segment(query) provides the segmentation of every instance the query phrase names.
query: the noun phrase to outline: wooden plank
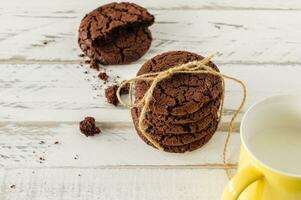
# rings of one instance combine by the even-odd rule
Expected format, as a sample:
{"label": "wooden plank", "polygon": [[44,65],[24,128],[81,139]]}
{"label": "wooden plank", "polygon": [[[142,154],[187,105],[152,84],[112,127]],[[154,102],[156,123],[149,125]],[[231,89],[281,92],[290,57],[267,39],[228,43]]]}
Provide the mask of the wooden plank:
{"label": "wooden plank", "polygon": [[[300,36],[299,21],[301,14],[299,11],[287,11],[275,10],[271,11],[261,10],[188,10],[183,9],[179,10],[155,10],[150,11],[156,15],[156,22],[151,28],[154,39],[151,49],[138,63],[144,62],[145,60],[165,51],[172,50],[188,50],[197,52],[204,55],[218,52],[216,60],[221,63],[286,63],[300,63],[301,57],[301,51],[298,47],[301,42]],[[0,32],[0,62],[6,62],[48,60],[59,62],[73,62],[79,59],[78,54],[81,52],[77,44],[77,32],[80,21],[84,14],[100,3],[95,2],[81,7],[77,3],[71,4],[52,3],[49,7],[43,2],[29,8],[17,7],[12,0],[13,7],[0,11],[0,22],[3,27]],[[181,3],[174,6],[185,4]]]}
{"label": "wooden plank", "polygon": [[[129,111],[120,107],[116,108],[105,103],[102,93],[103,88],[99,88],[94,91],[92,86],[103,84],[96,78],[92,78],[97,73],[91,69],[87,75],[83,72],[87,69],[71,65],[21,65],[4,65],[0,66],[2,71],[0,78],[2,87],[0,92],[1,116],[0,124],[1,158],[0,164],[7,167],[24,166],[96,166],[119,165],[189,165],[222,167],[221,153],[225,139],[226,123],[228,119],[224,117],[222,127],[207,146],[198,151],[183,155],[163,154],[145,145],[136,135],[131,123]],[[238,77],[244,80],[249,89],[249,98],[245,110],[252,103],[264,97],[284,93],[293,93],[300,92],[301,82],[299,78],[301,68],[297,65],[292,65],[277,67],[270,65],[255,66],[251,65],[221,65],[221,72]],[[94,138],[86,138],[78,132],[78,121],[87,115],[95,116],[100,126],[103,130],[103,134]],[[238,105],[241,95],[240,88],[232,83],[228,83],[227,88],[226,108],[229,113]],[[122,79],[131,77],[137,70],[138,64],[131,67],[120,66],[112,68],[109,73],[112,77],[120,75]],[[236,165],[240,143],[238,135],[234,133],[229,150],[230,162]],[[54,141],[60,141],[60,145],[54,145]],[[40,163],[39,157],[47,159]],[[79,154],[79,159],[74,159],[75,154]],[[38,144],[43,140],[47,144]],[[85,78],[91,79],[89,83]]]}
{"label": "wooden plank", "polygon": [[[87,70],[87,67],[80,67],[76,64],[64,65],[60,64],[54,65],[47,64],[43,65],[36,64],[32,65],[27,65],[21,64],[15,65],[1,64],[0,85],[0,121],[16,121],[73,122],[77,122],[88,115],[95,116],[98,121],[103,122],[131,122],[130,114],[128,110],[120,106],[115,107],[107,103],[104,96],[104,86],[101,80],[97,78],[97,72],[91,69],[87,75],[83,72]],[[293,93],[300,92],[301,82],[299,76],[301,69],[299,65],[276,66],[272,65],[224,65],[220,64],[220,70],[226,74],[238,77],[244,81],[248,88],[248,96],[247,103],[243,110],[245,110],[253,103],[267,96],[288,93]],[[115,81],[119,81],[133,77],[140,66],[138,63],[133,65],[119,66],[110,67],[107,71],[111,77],[109,85]],[[241,91],[240,87],[233,83],[227,82],[226,100],[225,106],[228,116],[236,108],[241,99]],[[119,75],[119,79],[114,78]]]}
{"label": "wooden plank", "polygon": [[[227,180],[224,170],[208,169],[131,169],[117,168],[119,169],[13,169],[7,171],[6,178],[3,187],[5,192],[3,196],[2,200],[17,200],[21,199],[40,200],[56,199],[57,200],[89,200],[103,199],[120,200],[154,200],[152,199],[193,200],[206,199],[215,200],[219,199]],[[15,188],[9,188],[11,184],[15,184]]]}
{"label": "wooden plank", "polygon": [[[2,75],[0,79],[2,87],[0,95],[2,112],[0,136],[1,146],[1,164],[6,167],[17,166],[85,166],[124,165],[196,165],[221,167],[221,155],[225,134],[216,135],[213,143],[208,144],[205,152],[199,151],[186,155],[177,155],[163,154],[145,145],[136,135],[131,123],[129,111],[120,107],[116,108],[106,103],[103,96],[103,88],[93,89],[95,85],[102,85],[101,81],[92,77],[98,74],[90,69],[88,74],[82,73],[87,69],[72,65],[36,65],[1,65]],[[78,121],[87,115],[95,116],[104,134],[93,138],[86,138],[78,132]],[[120,66],[107,71],[113,77],[120,75],[120,80],[134,75],[140,65],[130,67]],[[231,159],[232,163],[236,164],[239,141],[238,135],[233,140],[233,149],[228,152],[236,152]],[[61,145],[54,145],[54,141],[59,141]],[[80,155],[80,159],[74,159],[75,155]],[[40,163],[40,157],[47,159]],[[47,144],[38,144],[43,140]],[[115,155],[110,158],[106,155]],[[220,131],[226,131],[225,127]]]}
{"label": "wooden plank", "polygon": [[3,185],[4,185],[5,179],[5,172],[3,168],[1,166],[0,169],[0,199],[4,199],[4,195],[5,191],[4,192],[5,189]]}
{"label": "wooden plank", "polygon": [[[208,144],[196,151],[190,153],[180,154],[163,153],[145,144],[137,135],[135,130],[131,124],[105,123],[97,123],[102,130],[102,134],[92,137],[86,138],[79,130],[78,123],[67,124],[63,123],[44,124],[40,123],[29,124],[19,123],[9,123],[0,127],[0,165],[4,167],[64,167],[83,167],[114,166],[118,165],[127,166],[133,166],[137,165],[146,166],[177,165],[175,166],[187,165],[198,166],[204,168],[212,167],[215,168],[223,168],[222,161],[222,153],[225,140],[226,134],[222,132],[217,132]],[[237,162],[240,143],[239,135],[234,132],[229,149],[229,162],[235,166]],[[57,140],[59,144],[54,144]]]}
{"label": "wooden plank", "polygon": [[[301,8],[301,3],[297,0],[284,1],[278,0],[270,0],[265,2],[261,1],[247,0],[242,1],[238,0],[201,0],[203,1],[195,0],[189,0],[185,1],[179,0],[165,0],[164,3],[159,3],[155,1],[149,0],[132,0],[131,2],[137,3],[151,9],[155,9],[159,10],[163,9],[166,10],[183,9],[187,10],[204,9],[254,9],[265,10],[263,9],[272,10],[296,10]],[[103,4],[113,2],[110,0],[100,0],[78,1],[67,0],[63,1],[58,0],[46,1],[32,0],[28,0],[27,3],[21,6],[17,0],[7,1],[1,2],[1,7],[12,8],[19,10],[28,10],[31,8],[36,8],[52,10],[56,11],[60,10],[64,13],[63,11],[79,10],[84,9],[92,9],[98,6]]]}

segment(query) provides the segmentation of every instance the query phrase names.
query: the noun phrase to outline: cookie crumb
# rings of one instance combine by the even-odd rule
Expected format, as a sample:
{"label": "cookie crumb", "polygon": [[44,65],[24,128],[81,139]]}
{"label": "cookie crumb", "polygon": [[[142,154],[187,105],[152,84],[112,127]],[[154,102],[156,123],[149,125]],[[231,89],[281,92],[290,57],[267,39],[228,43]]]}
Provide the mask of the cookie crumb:
{"label": "cookie crumb", "polygon": [[78,174],[79,178],[81,175],[82,174]]}
{"label": "cookie crumb", "polygon": [[107,82],[109,77],[106,72],[102,72],[100,73],[99,73],[98,77],[105,82]]}
{"label": "cookie crumb", "polygon": [[107,100],[107,102],[115,106],[117,106],[118,102],[119,102],[116,94],[118,87],[117,85],[112,85],[108,87],[105,90],[105,96]]}
{"label": "cookie crumb", "polygon": [[59,141],[55,141],[54,144],[59,144]]}
{"label": "cookie crumb", "polygon": [[77,153],[74,157],[75,160],[77,160],[79,156],[78,155]]}
{"label": "cookie crumb", "polygon": [[88,137],[89,136],[95,136],[93,135],[98,134],[102,131],[97,127],[96,127],[95,123],[95,119],[92,117],[85,117],[85,119],[84,120],[80,122],[80,129],[81,133],[82,133]]}
{"label": "cookie crumb", "polygon": [[85,57],[85,54],[80,54],[77,56],[81,57]]}
{"label": "cookie crumb", "polygon": [[45,45],[49,43],[46,41],[43,42],[44,46]]}
{"label": "cookie crumb", "polygon": [[44,141],[40,141],[39,144],[45,144],[45,142]]}
{"label": "cookie crumb", "polygon": [[41,157],[39,157],[39,160],[44,161],[45,161],[45,158]]}
{"label": "cookie crumb", "polygon": [[95,60],[90,60],[90,67],[91,69],[95,69],[95,70],[99,71],[99,66]]}
{"label": "cookie crumb", "polygon": [[13,184],[13,185],[10,186],[10,188],[15,188],[17,186]]}

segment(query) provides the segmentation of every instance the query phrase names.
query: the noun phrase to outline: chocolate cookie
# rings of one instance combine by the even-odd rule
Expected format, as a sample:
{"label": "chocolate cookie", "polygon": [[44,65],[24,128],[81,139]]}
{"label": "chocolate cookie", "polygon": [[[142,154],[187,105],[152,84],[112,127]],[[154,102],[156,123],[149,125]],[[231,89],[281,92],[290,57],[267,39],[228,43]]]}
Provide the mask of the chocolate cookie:
{"label": "chocolate cookie", "polygon": [[105,89],[105,96],[107,100],[107,102],[115,106],[117,106],[118,102],[119,102],[117,97],[116,94],[118,87],[117,85],[113,85],[108,87]]}
{"label": "chocolate cookie", "polygon": [[[162,148],[163,146],[164,151],[172,153],[183,153],[188,151],[192,151],[202,147],[204,145],[209,141],[214,134],[216,130],[216,127],[211,128],[213,129],[208,129],[202,132],[201,134],[203,134],[201,138],[193,142],[182,145],[176,145],[178,146],[170,145],[166,145],[162,143],[160,144]],[[136,125],[135,127],[137,132],[139,136],[143,141],[149,145],[154,147],[142,134],[138,127]]]}
{"label": "chocolate cookie", "polygon": [[214,121],[205,128],[201,131],[196,133],[190,133],[179,135],[172,135],[166,136],[158,134],[153,134],[152,137],[154,140],[161,144],[165,146],[181,146],[187,144],[189,144],[201,139],[210,133],[214,132],[216,131],[218,122],[216,121]]}
{"label": "chocolate cookie", "polygon": [[[163,120],[156,119],[150,118],[146,118],[145,121],[148,127],[147,131],[149,132],[153,132],[157,134],[164,135],[177,135],[189,133],[196,133],[201,131],[214,121],[218,121],[218,117],[217,113],[208,113],[208,115],[203,117],[198,121],[194,123],[184,124],[171,124],[167,123]],[[138,109],[133,108],[131,112],[132,112],[133,121],[134,120],[140,116],[140,113],[136,110]]]}
{"label": "chocolate cookie", "polygon": [[[152,99],[150,103],[150,110],[161,115],[167,115],[182,116],[194,113],[201,107],[213,99],[220,98],[222,91],[222,83],[221,78],[211,74],[177,74],[160,82],[154,90]],[[140,69],[137,75],[140,75],[152,72],[158,72],[163,71],[175,66],[195,60],[201,60],[204,58],[196,54],[184,51],[172,51],[156,56],[145,63]],[[142,99],[145,93],[151,84],[144,81],[138,81],[136,85],[136,102]],[[208,65],[215,70],[218,71],[218,69],[214,63],[210,62]]]}
{"label": "chocolate cookie", "polygon": [[[215,132],[217,127],[218,121],[214,120],[212,122],[205,127],[204,127],[202,131],[194,133],[178,133],[174,135],[164,135],[157,132],[153,130],[149,130],[147,131],[153,139],[159,143],[160,144],[167,146],[180,146],[194,142],[204,137],[209,133],[207,132]],[[137,113],[133,112],[132,113],[135,127],[139,135],[140,131],[139,129],[138,131],[138,120]]]}
{"label": "chocolate cookie", "polygon": [[[161,120],[165,122],[167,124],[187,124],[194,123],[201,120],[201,119],[210,114],[213,114],[218,113],[220,106],[220,97],[218,98],[213,100],[203,105],[200,109],[193,113],[181,116],[176,116],[169,114],[160,114],[160,112],[153,112],[151,108],[146,115],[146,119],[151,120],[149,119]],[[137,110],[140,112],[140,109]]]}
{"label": "chocolate cookie", "polygon": [[[146,132],[166,150],[164,151],[181,153],[187,151],[191,151],[200,147],[208,142],[217,129],[218,121],[218,114],[221,100],[222,90],[222,79],[218,76],[206,73],[202,74],[195,74],[184,73],[180,74],[176,74],[158,83],[154,89],[144,121],[147,126]],[[180,65],[191,61],[200,60],[204,58],[196,54],[184,51],[172,51],[156,56],[145,63],[138,72],[137,76],[148,73],[164,71],[172,67]],[[144,96],[152,83],[144,81],[138,81],[135,86],[135,103],[139,102]],[[146,143],[151,144],[148,140],[143,137],[138,127],[138,119],[142,108],[132,108],[132,117],[138,134]],[[208,66],[217,71],[219,71],[215,64],[209,61]]]}
{"label": "chocolate cookie", "polygon": [[217,99],[207,103],[200,108],[200,109],[193,113],[182,116],[164,115],[157,115],[154,113],[152,114],[153,118],[159,118],[162,120],[166,121],[167,123],[174,124],[185,124],[194,123],[200,120],[209,113],[214,114],[214,113],[218,113],[220,108],[220,98],[217,98]]}
{"label": "chocolate cookie", "polygon": [[80,47],[85,54],[92,59],[104,64],[123,64],[132,62],[139,59],[140,57],[144,55],[149,48],[152,40],[151,34],[148,28],[154,21],[154,17],[144,8],[132,3],[110,3],[100,7],[87,14],[82,20],[80,25],[78,42]]}
{"label": "chocolate cookie", "polygon": [[85,135],[88,137],[89,136],[95,136],[93,135],[98,134],[102,131],[96,126],[95,121],[96,120],[92,117],[85,117],[85,119],[84,120],[80,122],[80,131]]}

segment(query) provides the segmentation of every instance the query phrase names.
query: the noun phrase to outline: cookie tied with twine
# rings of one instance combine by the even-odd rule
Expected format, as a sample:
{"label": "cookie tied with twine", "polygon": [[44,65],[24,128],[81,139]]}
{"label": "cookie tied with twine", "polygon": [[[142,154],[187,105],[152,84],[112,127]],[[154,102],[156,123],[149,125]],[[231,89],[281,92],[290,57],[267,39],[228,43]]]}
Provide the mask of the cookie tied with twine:
{"label": "cookie tied with twine", "polygon": [[[213,56],[208,56],[208,57],[198,60],[191,61],[186,63],[173,66],[165,70],[157,72],[152,72],[143,74],[129,80],[124,81],[120,86],[117,91],[117,96],[121,104],[131,109],[136,108],[140,109],[140,113],[138,121],[138,127],[139,131],[148,142],[153,146],[162,151],[165,151],[164,147],[161,143],[154,139],[151,132],[149,132],[149,125],[146,118],[148,113],[151,108],[151,102],[154,98],[154,92],[157,87],[159,87],[162,82],[172,78],[180,74],[186,74],[200,76],[213,76],[217,77],[221,80],[222,86],[222,91],[220,95],[221,100],[219,109],[219,113],[217,121],[220,122],[222,117],[224,103],[225,91],[225,79],[231,80],[241,85],[243,89],[243,98],[240,105],[235,111],[230,121],[229,126],[228,134],[225,143],[223,154],[223,158],[224,164],[228,177],[232,177],[231,176],[228,170],[229,169],[226,158],[227,148],[232,131],[234,121],[241,110],[245,102],[246,98],[246,87],[242,81],[234,77],[229,76],[221,73],[217,70],[209,66],[210,60]],[[133,101],[134,97],[134,89],[140,81],[149,83],[149,86],[144,95],[139,101]],[[123,88],[129,85],[129,102],[125,102],[121,97],[120,93]],[[201,107],[204,104],[200,104]]]}

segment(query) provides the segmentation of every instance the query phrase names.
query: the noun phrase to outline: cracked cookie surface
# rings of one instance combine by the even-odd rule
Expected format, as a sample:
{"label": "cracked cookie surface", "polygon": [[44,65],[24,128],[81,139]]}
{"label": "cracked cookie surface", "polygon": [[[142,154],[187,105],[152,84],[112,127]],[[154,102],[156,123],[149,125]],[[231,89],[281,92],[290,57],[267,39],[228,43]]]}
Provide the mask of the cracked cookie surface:
{"label": "cracked cookie surface", "polygon": [[92,59],[104,64],[123,64],[132,62],[138,59],[146,53],[150,46],[152,39],[151,34],[148,28],[154,21],[154,17],[144,8],[132,3],[126,3],[112,3],[99,7],[88,14],[82,19],[79,30],[79,37],[78,42],[80,47],[85,54]]}
{"label": "cracked cookie surface", "polygon": [[[178,141],[180,141],[184,139],[174,138],[170,138],[164,137],[157,140],[157,139],[153,137],[156,141],[160,143],[161,147],[163,147],[164,151],[172,153],[183,153],[188,151],[192,151],[202,147],[203,146],[211,139],[215,132],[217,128],[217,123],[216,126],[212,126],[208,129],[201,132],[199,136],[200,138],[197,138],[198,136],[195,136],[196,140],[192,140],[193,142],[188,143],[183,143],[183,145],[178,144]],[[135,124],[135,128],[140,138],[146,143],[151,146],[155,148],[142,134],[138,127]],[[171,143],[173,142],[174,144]]]}
{"label": "cracked cookie surface", "polygon": [[[151,137],[160,144],[168,146],[179,146],[191,143],[201,139],[206,136],[206,135],[216,131],[218,123],[218,121],[216,120],[212,120],[211,123],[206,126],[204,126],[202,130],[198,132],[192,133],[180,133],[169,135],[167,135],[161,134],[153,130],[147,130]],[[141,132],[138,128],[138,113],[132,110],[132,114],[134,122],[135,127],[139,135],[140,134],[141,136]]]}
{"label": "cracked cookie surface", "polygon": [[[145,122],[148,128],[147,127],[147,132],[151,132],[162,135],[179,135],[189,133],[196,133],[201,131],[214,121],[218,121],[218,117],[217,112],[215,113],[208,113],[196,122],[192,123],[184,124],[170,124],[168,123],[164,120],[159,119],[147,118],[146,117]],[[133,119],[138,117],[141,114],[136,110],[138,109],[132,109],[132,115]]]}
{"label": "cracked cookie surface", "polygon": [[[144,122],[147,126],[146,132],[168,152],[181,153],[199,148],[209,141],[217,129],[218,123],[218,115],[220,107],[222,91],[222,81],[220,77],[210,74],[176,74],[158,83],[154,90]],[[184,51],[172,51],[156,56],[145,63],[138,72],[137,76],[153,72],[158,72],[166,70],[172,67],[192,61],[204,59],[203,57],[196,54]],[[150,83],[143,81],[138,81],[135,86],[135,101],[136,103],[142,99],[150,86]],[[138,127],[138,122],[141,108],[131,108],[132,116],[135,127],[138,134],[145,142],[151,145],[149,141],[144,137]],[[214,63],[210,62],[208,65],[218,72],[218,69]]]}
{"label": "cracked cookie surface", "polygon": [[[152,110],[149,110],[146,114],[146,119],[149,120],[153,119],[156,120],[160,120],[164,121],[168,124],[183,124],[181,125],[186,124],[194,123],[200,120],[204,117],[211,113],[212,114],[218,113],[218,112],[220,108],[220,98],[217,98],[203,105],[200,109],[193,113],[181,116],[176,116],[169,114],[158,114],[158,112],[152,112]],[[137,110],[140,112],[140,109]]]}
{"label": "cracked cookie surface", "polygon": [[[150,110],[161,115],[166,115],[183,116],[194,113],[198,110],[205,104],[214,99],[220,98],[222,91],[222,83],[221,78],[211,74],[176,74],[171,77],[164,80],[159,83],[154,90],[152,99],[150,103]],[[172,67],[192,61],[199,60],[203,60],[202,56],[192,53],[184,51],[172,51],[156,56],[145,63],[140,69],[136,75],[140,75],[152,72],[158,72],[166,70]],[[142,99],[145,93],[150,86],[150,82],[138,81],[135,88],[136,102]],[[217,71],[219,70],[214,63],[210,62],[209,66]]]}

